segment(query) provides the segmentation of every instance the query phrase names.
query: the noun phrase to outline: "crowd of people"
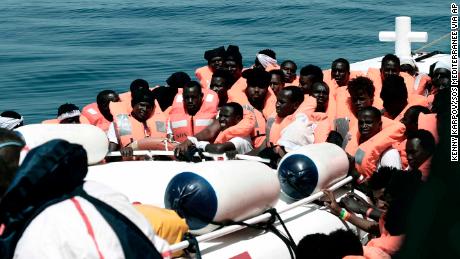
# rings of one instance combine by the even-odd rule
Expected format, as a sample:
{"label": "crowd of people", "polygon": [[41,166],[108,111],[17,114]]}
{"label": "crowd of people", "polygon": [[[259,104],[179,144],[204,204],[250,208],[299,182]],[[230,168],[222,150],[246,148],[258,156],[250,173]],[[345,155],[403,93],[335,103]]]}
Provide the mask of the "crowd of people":
{"label": "crowd of people", "polygon": [[[92,124],[106,132],[109,143],[109,151],[119,150],[125,159],[131,159],[134,150],[174,150],[175,159],[187,159],[196,149],[219,154],[229,152],[254,155],[270,159],[273,168],[286,153],[310,144],[326,142],[334,143],[346,151],[350,162],[350,175],[354,176],[357,186],[372,199],[370,203],[353,193],[337,202],[332,192],[326,190],[326,204],[333,213],[376,237],[363,247],[352,240],[357,237],[352,233],[337,231],[329,235],[319,234],[307,236],[297,245],[296,258],[355,258],[389,258],[396,255],[404,239],[409,207],[419,186],[430,178],[430,163],[438,142],[439,114],[448,112],[445,107],[450,85],[450,65],[440,62],[433,64],[428,75],[419,73],[414,60],[388,54],[383,57],[380,69],[370,68],[367,72],[351,71],[349,62],[341,57],[333,61],[330,69],[324,70],[314,65],[303,66],[297,75],[298,65],[290,59],[278,64],[276,53],[269,49],[260,50],[251,68],[243,68],[243,59],[238,47],[231,45],[226,48],[222,46],[205,52],[206,65],[195,70],[196,82],[184,72],[175,72],[166,81],[166,85],[153,87],[144,79],[135,79],[127,92],[119,93],[112,90],[101,91],[94,102],[80,109],[72,103],[65,103],[58,108],[56,117],[42,122],[55,124],[72,123]],[[32,217],[26,208],[10,206],[11,200],[24,195],[33,195],[37,190],[21,184],[31,166],[43,159],[30,154],[18,171],[19,152],[24,145],[23,141],[9,131],[24,125],[22,116],[13,111],[4,111],[0,118],[0,149],[1,187],[0,220],[19,248],[7,253],[29,257],[34,245],[26,240],[37,238],[34,234],[41,231],[59,231],[51,228],[32,230],[40,227],[39,223],[21,222],[17,227],[12,217]],[[81,176],[64,190],[57,187],[54,193],[35,199],[25,197],[37,209],[34,222],[59,221],[58,213],[64,213],[72,202],[76,207],[91,204],[91,199],[86,196],[80,200],[71,197],[68,193],[83,192],[98,198],[125,214],[123,219],[138,225],[127,227],[133,235],[139,236],[139,232],[131,230],[140,228],[155,245],[151,251],[167,251],[160,238],[149,232],[129,209],[116,207],[113,203],[120,205],[127,202],[107,199],[111,196],[101,188],[83,184]],[[58,142],[42,148],[36,153],[57,149],[66,160],[53,160],[60,168],[45,167],[41,176],[53,183],[53,170],[79,170],[83,163],[75,166],[78,155],[66,153],[67,148],[79,149],[71,144]],[[64,202],[52,212],[37,214],[38,210],[51,201]],[[97,246],[95,258],[108,247],[95,241]],[[130,242],[114,244],[126,254]],[[335,243],[342,249],[332,250],[326,245]],[[106,212],[102,220],[111,224]],[[11,223],[14,230],[9,232],[7,223]],[[121,234],[115,231],[119,239],[124,240]],[[121,218],[118,214],[109,218]],[[74,235],[76,243],[80,237]],[[66,229],[60,229],[62,236]]]}

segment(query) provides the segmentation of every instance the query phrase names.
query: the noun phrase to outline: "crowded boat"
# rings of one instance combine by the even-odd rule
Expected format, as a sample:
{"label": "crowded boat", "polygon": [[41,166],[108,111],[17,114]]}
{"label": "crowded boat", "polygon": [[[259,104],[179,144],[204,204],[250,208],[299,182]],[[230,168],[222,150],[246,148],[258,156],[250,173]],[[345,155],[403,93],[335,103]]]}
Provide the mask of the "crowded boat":
{"label": "crowded boat", "polygon": [[411,53],[409,39],[409,49],[398,49],[381,57],[351,64],[346,57],[336,57],[326,69],[312,64],[297,64],[294,57],[279,59],[275,49],[262,49],[252,57],[244,57],[255,61],[250,67],[243,67],[243,57],[237,45],[211,46],[203,53],[203,65],[191,75],[181,71],[173,71],[163,85],[153,85],[142,78],[134,79],[123,93],[108,88],[96,94],[93,102],[81,107],[69,102],[56,107],[56,116],[32,125],[17,112],[10,110],[0,113],[0,258],[365,258],[389,258],[401,256],[416,195],[432,178],[432,164],[442,138],[443,119],[449,114],[452,62],[449,55],[438,53]]}

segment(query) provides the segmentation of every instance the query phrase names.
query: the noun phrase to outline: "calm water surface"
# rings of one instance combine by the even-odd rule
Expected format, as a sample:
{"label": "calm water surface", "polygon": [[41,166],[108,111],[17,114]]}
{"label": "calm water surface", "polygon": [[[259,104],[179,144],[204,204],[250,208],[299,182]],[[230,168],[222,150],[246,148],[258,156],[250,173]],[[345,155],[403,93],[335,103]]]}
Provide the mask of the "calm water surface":
{"label": "calm water surface", "polygon": [[[300,67],[311,63],[326,68],[335,58],[344,57],[354,62],[394,52],[394,43],[378,43],[378,32],[382,30],[394,30],[394,17],[402,15],[412,16],[412,31],[428,31],[430,42],[449,32],[450,1],[398,1],[392,0],[328,1],[324,0],[304,1],[215,1],[207,0],[185,1],[150,1],[144,0],[130,1],[110,0],[100,1],[78,0],[65,1],[43,0],[31,1],[1,0],[0,5],[0,110],[13,109],[23,114],[27,123],[33,123],[56,116],[58,105],[71,101],[81,107],[95,101],[96,94],[102,89],[113,89],[120,92],[127,91],[131,81],[137,78],[144,78],[152,84],[164,84],[165,79],[173,72],[184,71],[193,77],[195,68],[205,65],[204,51],[218,46],[232,44],[239,45],[245,66],[251,65],[257,52],[265,48],[271,48],[277,52],[278,60],[293,59]],[[450,42],[446,40],[428,49],[448,51]],[[424,44],[413,44],[413,50]]]}

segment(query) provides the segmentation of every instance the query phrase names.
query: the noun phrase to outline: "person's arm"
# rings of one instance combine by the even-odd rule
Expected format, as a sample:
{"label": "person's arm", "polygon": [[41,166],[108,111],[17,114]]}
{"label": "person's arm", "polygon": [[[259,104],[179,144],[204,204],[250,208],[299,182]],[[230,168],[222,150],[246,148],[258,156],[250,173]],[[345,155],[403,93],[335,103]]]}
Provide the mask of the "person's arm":
{"label": "person's arm", "polygon": [[219,120],[214,120],[213,122],[204,129],[196,134],[195,137],[200,141],[204,141],[213,142],[219,133],[221,128],[220,123],[217,121]]}
{"label": "person's arm", "polygon": [[227,143],[217,144],[209,144],[205,146],[205,151],[211,153],[218,154],[222,154],[228,151],[236,150],[236,149],[235,145],[231,142],[225,142]]}
{"label": "person's arm", "polygon": [[373,206],[366,201],[361,197],[355,193],[350,193],[345,196],[345,197],[341,199],[340,203],[349,211],[363,215],[376,221],[378,221],[382,214],[382,212],[377,208]]}
{"label": "person's arm", "polygon": [[[348,213],[348,215],[346,221],[347,221],[359,228],[367,232],[372,234],[379,235],[380,233],[378,222],[370,221],[361,218],[352,213]],[[333,214],[340,217],[342,210],[342,209],[338,204],[335,199],[335,197],[332,191],[328,190],[323,190],[326,196],[327,201],[325,203],[326,205],[330,210]]]}

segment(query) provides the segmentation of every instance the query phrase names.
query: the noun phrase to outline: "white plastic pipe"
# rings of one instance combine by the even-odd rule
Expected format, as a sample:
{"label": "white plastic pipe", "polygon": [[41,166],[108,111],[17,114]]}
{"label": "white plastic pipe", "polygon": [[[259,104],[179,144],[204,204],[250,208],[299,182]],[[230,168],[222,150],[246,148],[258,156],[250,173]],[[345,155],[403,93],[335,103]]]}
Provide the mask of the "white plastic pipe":
{"label": "white plastic pipe", "polygon": [[379,40],[386,42],[395,41],[395,53],[399,58],[406,57],[411,57],[411,42],[427,42],[428,38],[427,32],[411,32],[411,18],[406,16],[395,17],[395,31],[383,31],[379,32]]}
{"label": "white plastic pipe", "polygon": [[[196,237],[198,242],[203,242],[215,239],[226,235],[240,230],[246,228],[246,226],[236,225],[233,225],[217,230],[213,232]],[[308,197],[293,203],[287,206],[282,209],[278,210],[278,213],[281,214],[292,209],[309,203],[322,197],[325,194],[321,191]],[[265,213],[245,221],[244,222],[248,224],[254,224],[268,220],[271,216],[270,213]],[[170,251],[173,252],[179,251],[188,247],[190,243],[187,241],[183,241],[181,242],[170,246]],[[351,182],[352,178],[353,177],[349,176],[344,179],[330,187],[329,190],[333,191],[341,187],[350,182]]]}

